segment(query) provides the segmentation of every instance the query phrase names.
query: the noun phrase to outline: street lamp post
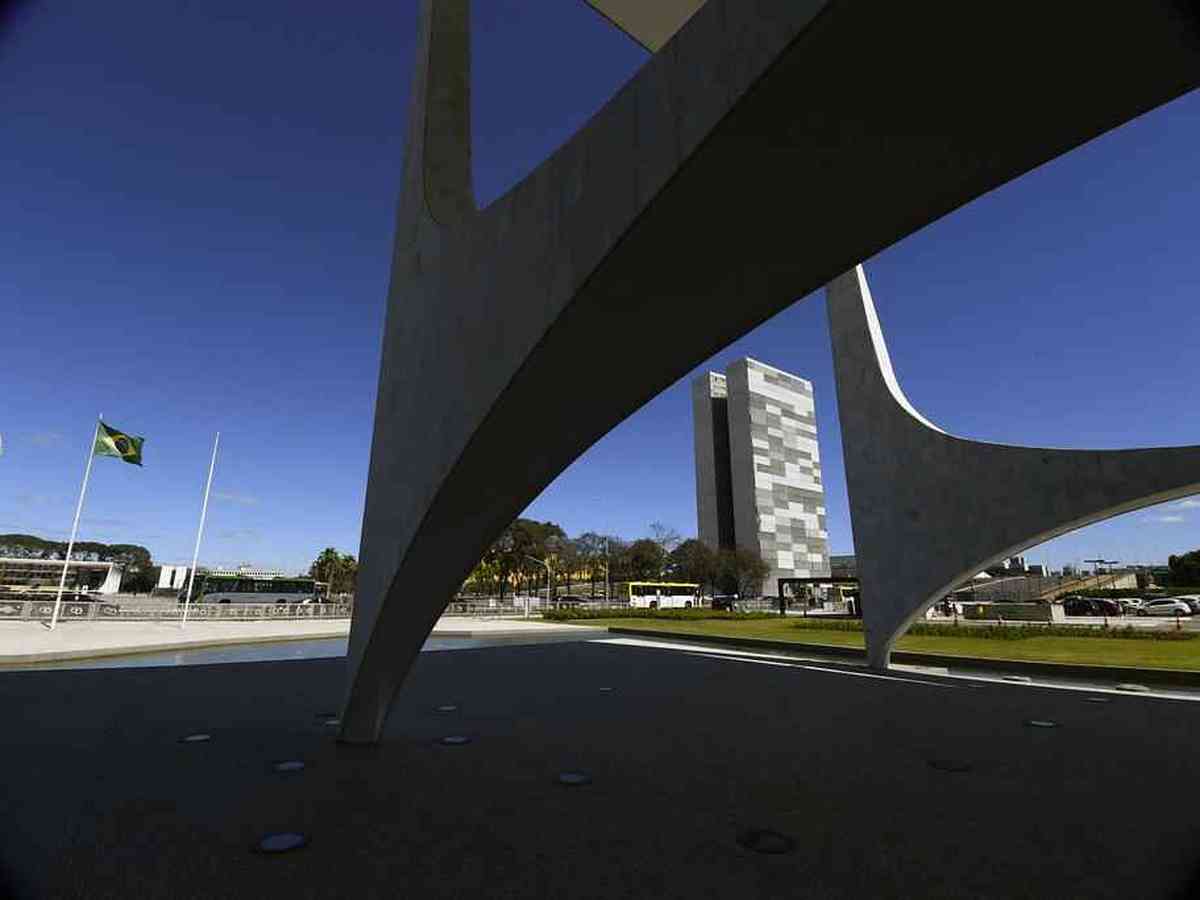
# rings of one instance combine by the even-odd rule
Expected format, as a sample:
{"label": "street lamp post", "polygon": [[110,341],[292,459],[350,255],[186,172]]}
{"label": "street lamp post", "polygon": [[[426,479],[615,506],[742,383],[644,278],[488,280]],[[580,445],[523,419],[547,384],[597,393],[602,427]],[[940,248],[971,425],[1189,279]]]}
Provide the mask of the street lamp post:
{"label": "street lamp post", "polygon": [[610,567],[609,544],[609,537],[605,535],[605,605],[607,606],[610,601],[610,578],[609,573]]}
{"label": "street lamp post", "polygon": [[527,558],[538,563],[546,568],[547,576],[547,590],[546,605],[549,606],[551,595],[551,568],[549,562],[526,554]]}

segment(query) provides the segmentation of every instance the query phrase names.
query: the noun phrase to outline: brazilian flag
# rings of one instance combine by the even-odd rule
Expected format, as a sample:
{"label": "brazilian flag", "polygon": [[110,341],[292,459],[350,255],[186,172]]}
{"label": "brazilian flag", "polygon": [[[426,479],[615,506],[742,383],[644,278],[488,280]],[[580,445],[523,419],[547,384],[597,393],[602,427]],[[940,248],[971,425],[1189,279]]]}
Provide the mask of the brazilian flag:
{"label": "brazilian flag", "polygon": [[100,456],[112,456],[129,463],[141,466],[142,462],[142,453],[143,437],[128,435],[100,421],[94,448],[94,454]]}

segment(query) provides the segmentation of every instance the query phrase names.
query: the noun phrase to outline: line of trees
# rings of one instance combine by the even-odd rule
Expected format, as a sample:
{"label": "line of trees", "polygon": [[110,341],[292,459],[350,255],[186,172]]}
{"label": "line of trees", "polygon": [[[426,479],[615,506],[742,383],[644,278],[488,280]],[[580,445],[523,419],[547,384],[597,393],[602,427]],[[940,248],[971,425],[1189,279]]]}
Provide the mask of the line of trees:
{"label": "line of trees", "polygon": [[1168,559],[1171,586],[1191,586],[1200,585],[1200,549],[1179,555],[1171,555]]}
{"label": "line of trees", "polygon": [[513,522],[486,552],[464,584],[462,593],[503,597],[512,592],[523,594],[543,589],[549,575],[551,594],[586,593],[590,598],[603,597],[606,581],[612,587],[630,581],[669,581],[698,583],[705,593],[757,596],[770,568],[756,553],[742,548],[714,551],[696,539],[682,539],[678,532],[657,522],[650,525],[650,535],[631,541],[590,531],[571,538],[557,523],[520,518]]}
{"label": "line of trees", "polygon": [[310,566],[307,574],[314,579],[328,583],[330,594],[354,594],[357,578],[358,563],[354,555],[339,553],[334,547],[327,547],[321,552]]}

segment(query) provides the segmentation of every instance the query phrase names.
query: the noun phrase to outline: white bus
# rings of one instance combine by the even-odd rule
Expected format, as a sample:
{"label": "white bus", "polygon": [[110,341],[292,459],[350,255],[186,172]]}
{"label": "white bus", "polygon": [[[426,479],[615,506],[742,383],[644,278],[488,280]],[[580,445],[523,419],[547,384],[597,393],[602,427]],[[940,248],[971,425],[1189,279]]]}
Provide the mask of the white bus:
{"label": "white bus", "polygon": [[[295,578],[236,575],[198,574],[192,588],[192,603],[304,604],[315,602],[318,600],[314,579],[302,577]],[[187,586],[178,595],[179,604],[186,601]]]}
{"label": "white bus", "polygon": [[628,585],[628,603],[631,608],[647,608],[651,609],[668,608],[691,608],[700,606],[699,593],[700,585],[691,583],[631,582]]}

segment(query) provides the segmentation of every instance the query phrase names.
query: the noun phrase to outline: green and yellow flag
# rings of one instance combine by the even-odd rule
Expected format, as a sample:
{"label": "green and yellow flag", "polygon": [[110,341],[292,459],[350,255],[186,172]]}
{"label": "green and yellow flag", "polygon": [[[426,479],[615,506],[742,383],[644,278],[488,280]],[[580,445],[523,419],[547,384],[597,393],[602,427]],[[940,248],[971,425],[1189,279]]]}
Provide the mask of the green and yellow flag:
{"label": "green and yellow flag", "polygon": [[94,448],[94,454],[99,455],[116,457],[126,462],[140,466],[142,462],[142,447],[144,438],[139,436],[130,436],[100,421]]}

